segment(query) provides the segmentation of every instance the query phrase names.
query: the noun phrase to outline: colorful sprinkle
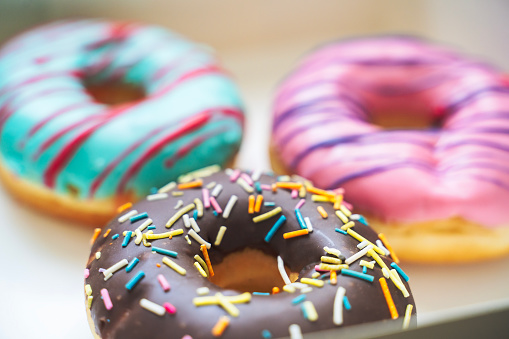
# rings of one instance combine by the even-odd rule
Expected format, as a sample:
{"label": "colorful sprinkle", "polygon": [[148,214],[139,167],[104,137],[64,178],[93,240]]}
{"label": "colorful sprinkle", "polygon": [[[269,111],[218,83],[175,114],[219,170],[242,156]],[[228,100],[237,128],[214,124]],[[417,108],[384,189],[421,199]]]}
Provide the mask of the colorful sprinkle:
{"label": "colorful sprinkle", "polygon": [[133,216],[129,218],[130,222],[133,223],[138,221],[142,219],[148,218],[148,214],[149,213],[145,212]]}
{"label": "colorful sprinkle", "polygon": [[142,298],[139,303],[141,307],[159,316],[163,316],[166,312],[164,307],[149,300],[144,298]]}
{"label": "colorful sprinkle", "polygon": [[373,282],[374,280],[374,276],[355,271],[348,269],[342,269],[341,272],[341,274],[361,279],[369,282]]}
{"label": "colorful sprinkle", "polygon": [[190,229],[188,233],[189,237],[190,236],[198,242],[199,244],[204,245],[209,249],[211,248],[211,244],[206,241],[200,236],[192,229]]}
{"label": "colorful sprinkle", "polygon": [[260,215],[253,218],[253,222],[258,223],[273,217],[282,212],[282,208],[280,207],[276,207],[276,208],[266,213]]}
{"label": "colorful sprinkle", "polygon": [[275,202],[264,202],[264,206],[267,207],[273,207],[275,206]]}
{"label": "colorful sprinkle", "polygon": [[385,247],[379,238],[375,242],[378,247],[383,251],[384,251],[386,256],[389,256],[390,255],[390,251],[386,248]]}
{"label": "colorful sprinkle", "polygon": [[107,310],[111,310],[113,307],[113,306],[109,293],[107,289],[104,288],[100,290],[100,293],[102,297],[105,307]]}
{"label": "colorful sprinkle", "polygon": [[90,244],[93,244],[95,242],[99,235],[101,231],[101,228],[95,228],[94,231],[93,235],[90,241]]}
{"label": "colorful sprinkle", "polygon": [[136,257],[127,265],[126,269],[126,273],[127,271],[128,273],[136,266],[139,261],[140,260]]}
{"label": "colorful sprinkle", "polygon": [[289,326],[289,330],[290,338],[293,339],[301,339],[303,338],[300,326],[297,324],[292,324]]}
{"label": "colorful sprinkle", "polygon": [[208,267],[205,261],[197,254],[195,256],[194,254],[194,259],[199,263],[207,274],[208,277],[209,273]]}
{"label": "colorful sprinkle", "polygon": [[221,226],[219,229],[218,234],[217,232],[216,238],[214,244],[215,246],[219,246],[221,243],[225,233],[227,229],[227,227],[225,226]]}
{"label": "colorful sprinkle", "polygon": [[199,295],[205,295],[209,294],[210,291],[208,287],[201,287],[197,289],[196,292]]}
{"label": "colorful sprinkle", "polygon": [[307,230],[308,228],[309,233],[313,232],[313,227],[312,225],[309,217],[305,217],[304,219],[306,226]]}
{"label": "colorful sprinkle", "polygon": [[220,306],[228,313],[233,317],[237,317],[241,313],[240,312],[237,307],[226,298],[222,293],[219,292],[214,295],[217,299]]}
{"label": "colorful sprinkle", "polygon": [[87,295],[88,296],[92,295],[92,289],[90,285],[91,284],[86,284],[85,287],[85,292]]}
{"label": "colorful sprinkle", "polygon": [[207,188],[203,188],[202,191],[203,202],[204,208],[208,209],[210,206],[210,199],[209,190]]}
{"label": "colorful sprinkle", "polygon": [[177,187],[177,183],[172,181],[167,184],[159,189],[158,192],[159,193],[166,193],[172,190]]}
{"label": "colorful sprinkle", "polygon": [[383,251],[374,244],[368,240],[363,237],[359,234],[350,228],[349,227],[346,231],[349,235],[353,237],[360,242],[364,241],[368,241],[369,244],[373,246],[373,250],[382,255],[383,255],[386,253]]}
{"label": "colorful sprinkle", "polygon": [[263,195],[258,195],[256,198],[256,202],[254,208],[254,212],[256,212],[256,213],[260,212],[263,201]]}
{"label": "colorful sprinkle", "polygon": [[305,301],[301,304],[301,308],[303,312],[305,318],[310,321],[313,322],[317,320],[318,320],[318,314],[314,305],[312,302],[308,300],[309,301]]}
{"label": "colorful sprinkle", "polygon": [[296,209],[294,210],[296,217],[296,218],[301,228],[302,229],[306,229],[307,231],[307,228],[301,212],[300,209]]}
{"label": "colorful sprinkle", "polygon": [[284,239],[288,239],[297,237],[309,234],[309,231],[306,229],[300,229],[302,230],[293,231],[284,233],[283,236]]}
{"label": "colorful sprinkle", "polygon": [[154,201],[166,199],[168,198],[168,194],[166,193],[158,193],[156,194],[148,195],[146,199],[148,200],[146,201]]}
{"label": "colorful sprinkle", "polygon": [[157,277],[157,279],[163,290],[163,291],[168,292],[170,289],[171,288],[170,285],[167,280],[162,274],[158,274]]}
{"label": "colorful sprinkle", "polygon": [[397,319],[399,316],[395,305],[391,295],[385,278],[381,277],[379,280],[385,298],[391,315],[392,320],[393,319]]}
{"label": "colorful sprinkle", "polygon": [[215,198],[211,196],[210,199],[209,199],[212,206],[217,213],[220,214],[222,213],[222,210],[220,206],[219,205],[219,204]]}
{"label": "colorful sprinkle", "polygon": [[178,253],[174,251],[169,250],[157,247],[152,247],[152,251],[157,253],[170,256],[174,258],[177,258]]}
{"label": "colorful sprinkle", "polygon": [[253,295],[260,296],[270,296],[270,293],[266,292],[252,292]]}
{"label": "colorful sprinkle", "polygon": [[201,250],[204,257],[205,262],[206,262],[209,273],[212,278],[214,276],[214,272],[212,266],[209,255],[208,256],[207,246],[204,244],[203,243],[200,247],[200,251]]}
{"label": "colorful sprinkle", "polygon": [[200,233],[200,229],[197,223],[195,218],[191,218],[189,219],[191,227],[194,231],[198,233],[199,231]]}
{"label": "colorful sprinkle", "polygon": [[286,218],[283,214],[276,222],[269,231],[266,236],[264,240],[265,242],[269,243],[275,234],[278,230],[286,221]]}
{"label": "colorful sprinkle", "polygon": [[199,262],[194,262],[194,265],[196,269],[197,269],[200,274],[201,275],[205,278],[209,277],[208,276],[204,269],[202,267]]}
{"label": "colorful sprinkle", "polygon": [[334,303],[333,308],[333,323],[338,326],[342,325],[343,323],[343,311],[344,299],[346,291],[344,287],[340,286],[339,286],[335,295]]}
{"label": "colorful sprinkle", "polygon": [[346,310],[350,310],[351,309],[351,305],[347,296],[345,295],[343,299],[343,303]]}
{"label": "colorful sprinkle", "polygon": [[182,275],[186,275],[186,270],[182,267],[167,257],[163,257],[162,260],[162,262],[172,269],[174,270],[178,273]]}
{"label": "colorful sprinkle", "polygon": [[288,276],[286,272],[283,259],[282,260],[281,256],[278,256],[277,259],[277,264],[279,272],[283,280],[286,285],[287,286],[291,284],[291,281]]}
{"label": "colorful sprinkle", "polygon": [[109,228],[105,233],[103,236],[105,238],[110,234],[111,230],[111,228]]}
{"label": "colorful sprinkle", "polygon": [[235,195],[231,195],[231,196],[223,212],[223,218],[227,219],[229,216],[234,206],[238,199],[239,198]]}
{"label": "colorful sprinkle", "polygon": [[84,277],[85,279],[89,277],[90,273],[89,269],[85,269],[84,272]]}
{"label": "colorful sprinkle", "polygon": [[264,329],[261,333],[263,339],[272,339],[272,335],[270,331],[266,329]]}
{"label": "colorful sprinkle", "polygon": [[367,254],[369,250],[373,249],[373,245],[369,245],[365,247],[365,248],[358,252],[354,254],[345,260],[345,263],[349,265],[356,261]]}
{"label": "colorful sprinkle", "polygon": [[322,280],[307,278],[301,278],[300,281],[302,283],[310,285],[317,287],[321,287],[320,288],[324,286],[325,282]]}
{"label": "colorful sprinkle", "polygon": [[[196,213],[198,218],[201,218],[203,216],[204,210],[204,206],[202,202],[199,198],[195,198],[193,201],[196,206]],[[195,218],[196,220],[196,217]]]}
{"label": "colorful sprinkle", "polygon": [[339,228],[335,228],[335,231],[342,234],[347,235],[349,234],[345,231]]}
{"label": "colorful sprinkle", "polygon": [[202,187],[203,183],[204,182],[200,179],[197,180],[193,181],[191,181],[186,183],[182,183],[177,185],[177,189],[182,190],[187,189],[198,188]]}
{"label": "colorful sprinkle", "polygon": [[338,218],[345,224],[347,224],[349,221],[348,217],[340,211],[338,210],[337,209],[335,213]]}
{"label": "colorful sprinkle", "polygon": [[115,234],[112,236],[112,240],[116,240],[115,239],[119,238],[120,235],[118,233],[116,234]]}
{"label": "colorful sprinkle", "polygon": [[130,291],[145,277],[145,273],[142,271],[138,271],[137,274],[126,283],[125,287]]}
{"label": "colorful sprinkle", "polygon": [[170,227],[185,214],[189,212],[195,208],[196,207],[194,203],[192,203],[182,208],[178,211],[170,218],[166,224],[166,228],[168,228]]}
{"label": "colorful sprinkle", "polygon": [[230,180],[231,182],[235,182],[239,177],[241,172],[239,169],[235,169],[230,176]]}
{"label": "colorful sprinkle", "polygon": [[317,206],[317,210],[323,219],[324,219],[328,218],[328,214],[327,213],[323,207],[324,206]]}
{"label": "colorful sprinkle", "polygon": [[221,336],[228,326],[230,322],[230,318],[227,316],[221,316],[218,321],[214,326],[212,330],[212,334],[214,337],[218,337]]}
{"label": "colorful sprinkle", "polygon": [[381,232],[378,236],[385,246],[389,251],[394,262],[398,264],[400,261],[398,257],[396,255],[392,247],[389,243],[384,234],[382,233]]}
{"label": "colorful sprinkle", "polygon": [[250,194],[254,192],[254,188],[247,183],[243,178],[238,178],[236,182],[237,184],[243,188],[246,192]]}
{"label": "colorful sprinkle", "polygon": [[252,214],[254,213],[255,197],[254,195],[250,195],[248,198],[248,214]]}
{"label": "colorful sprinkle", "polygon": [[408,304],[406,308],[403,324],[402,328],[405,329],[405,330],[409,328],[413,306],[412,304]]}
{"label": "colorful sprinkle", "polygon": [[132,207],[132,203],[130,202],[126,202],[128,203],[125,203],[117,208],[117,213],[120,213]]}
{"label": "colorful sprinkle", "polygon": [[306,299],[306,295],[304,294],[302,294],[296,297],[297,298],[292,299],[292,304],[296,305],[297,304],[298,304],[302,302]]}
{"label": "colorful sprinkle", "polygon": [[217,198],[222,191],[223,187],[221,184],[217,184],[214,188],[211,193],[212,196]]}
{"label": "colorful sprinkle", "polygon": [[129,219],[133,216],[137,215],[138,213],[138,211],[134,210],[132,210],[130,211],[118,218],[118,222],[121,223],[123,223]]}
{"label": "colorful sprinkle", "polygon": [[332,285],[336,285],[337,283],[337,272],[333,270],[331,271],[330,272],[330,282]]}

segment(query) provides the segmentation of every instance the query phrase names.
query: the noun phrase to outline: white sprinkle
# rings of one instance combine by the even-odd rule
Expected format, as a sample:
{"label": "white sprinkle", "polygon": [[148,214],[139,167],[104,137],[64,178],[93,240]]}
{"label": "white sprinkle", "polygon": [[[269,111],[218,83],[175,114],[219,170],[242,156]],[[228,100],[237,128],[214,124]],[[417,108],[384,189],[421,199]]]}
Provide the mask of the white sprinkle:
{"label": "white sprinkle", "polygon": [[362,249],[366,247],[369,243],[367,240],[364,240],[360,242],[357,246],[357,248]]}
{"label": "white sprinkle", "polygon": [[166,193],[172,190],[177,186],[176,182],[172,181],[167,184],[159,189],[158,192],[159,193]]}
{"label": "white sprinkle", "polygon": [[214,243],[215,246],[219,246],[222,241],[224,235],[227,228],[225,227],[227,226],[221,226],[217,234],[216,239]]}
{"label": "white sprinkle", "polygon": [[189,215],[185,214],[184,213],[183,218],[184,224],[186,228],[190,228],[191,226],[190,218]]}
{"label": "white sprinkle", "polygon": [[343,324],[343,302],[346,291],[344,287],[340,286],[339,286],[336,293],[333,306],[333,323],[338,326]]}
{"label": "white sprinkle", "polygon": [[308,293],[312,292],[313,288],[311,286],[307,286],[305,287],[301,289],[300,288],[300,293]]}
{"label": "white sprinkle", "polygon": [[156,194],[148,195],[147,198],[148,201],[153,201],[160,200],[168,198],[168,194],[166,193],[158,193]]}
{"label": "white sprinkle", "polygon": [[217,182],[213,181],[211,182],[205,186],[206,188],[210,190],[213,189],[216,184],[216,183]]}
{"label": "white sprinkle", "polygon": [[95,256],[96,260],[100,259],[101,255],[101,252],[99,251],[95,253]]}
{"label": "white sprinkle", "polygon": [[297,324],[292,324],[289,326],[289,330],[290,338],[293,339],[301,339],[303,338],[300,326]]}
{"label": "white sprinkle", "polygon": [[143,236],[140,230],[137,228],[134,232],[135,236],[136,234],[135,244],[138,245],[142,242]]}
{"label": "white sprinkle", "polygon": [[251,176],[251,179],[254,181],[258,181],[260,178],[262,173],[263,172],[259,170],[255,170],[255,172],[254,170]]}
{"label": "white sprinkle", "polygon": [[224,170],[226,175],[229,176],[233,173],[234,170],[230,168],[227,168]]}
{"label": "white sprinkle", "polygon": [[248,193],[252,193],[254,192],[254,188],[249,185],[243,178],[238,178],[236,182],[240,186]]}
{"label": "white sprinkle", "polygon": [[309,217],[305,217],[305,219],[304,217],[305,223],[307,227],[307,228],[310,233],[313,232],[313,227],[312,225]]}
{"label": "white sprinkle", "polygon": [[384,276],[386,279],[390,279],[390,274],[389,270],[385,267],[382,267],[382,272]]}
{"label": "white sprinkle", "polygon": [[345,260],[345,264],[349,265],[357,260],[363,256],[367,254],[367,252],[373,248],[373,245],[368,245],[362,250],[354,254],[350,257]]}
{"label": "white sprinkle", "polygon": [[407,328],[408,330],[409,326],[411,318],[411,314],[413,309],[413,305],[412,304],[408,304],[406,308],[403,324],[402,328],[406,330]]}
{"label": "white sprinkle", "polygon": [[155,303],[144,298],[142,298],[139,303],[141,307],[157,315],[162,316],[166,313],[164,312],[166,312],[164,307]]}
{"label": "white sprinkle", "polygon": [[231,195],[231,196],[222,214],[223,218],[227,219],[229,216],[234,206],[238,199],[239,198],[235,195]]}
{"label": "white sprinkle", "polygon": [[196,292],[199,295],[206,295],[210,293],[208,292],[210,292],[208,287],[201,287],[197,289]]}
{"label": "white sprinkle", "polygon": [[287,274],[284,266],[284,262],[282,258],[279,255],[277,258],[277,263],[278,269],[283,280],[286,285],[288,285],[292,284],[292,283]]}
{"label": "white sprinkle", "polygon": [[295,283],[291,283],[290,285],[296,287],[294,288],[298,288],[300,290],[304,288],[306,288],[310,286],[303,283],[297,282],[293,282]]}
{"label": "white sprinkle", "polygon": [[193,218],[188,219],[190,220],[190,224],[194,231],[198,233],[199,231],[200,233],[200,229],[195,219]]}
{"label": "white sprinkle", "polygon": [[174,207],[174,209],[178,209],[182,207],[184,205],[183,200],[179,200]]}
{"label": "white sprinkle", "polygon": [[218,196],[221,192],[223,188],[224,187],[220,184],[217,184],[214,188],[211,193],[212,196],[217,197],[218,197]]}
{"label": "white sprinkle", "polygon": [[149,218],[145,220],[137,229],[138,230],[141,232],[143,232],[148,226],[152,224],[153,220]]}
{"label": "white sprinkle", "polygon": [[202,238],[192,229],[190,229],[188,233],[188,235],[189,235],[197,241],[198,243],[203,244],[205,245],[207,249],[210,249],[211,245],[211,244],[207,242]]}
{"label": "white sprinkle", "polygon": [[384,251],[386,256],[389,256],[390,255],[390,251],[385,247],[381,241],[382,240],[377,239],[376,241],[376,245],[383,251]]}
{"label": "white sprinkle", "polygon": [[104,277],[105,275],[105,280],[109,280],[106,277],[110,275],[111,275],[125,266],[129,265],[128,264],[128,260],[127,259],[123,259],[121,260],[104,271],[103,270]]}
{"label": "white sprinkle", "polygon": [[136,210],[132,210],[130,211],[118,218],[118,222],[123,223],[129,219],[133,216],[138,214],[138,211]]}

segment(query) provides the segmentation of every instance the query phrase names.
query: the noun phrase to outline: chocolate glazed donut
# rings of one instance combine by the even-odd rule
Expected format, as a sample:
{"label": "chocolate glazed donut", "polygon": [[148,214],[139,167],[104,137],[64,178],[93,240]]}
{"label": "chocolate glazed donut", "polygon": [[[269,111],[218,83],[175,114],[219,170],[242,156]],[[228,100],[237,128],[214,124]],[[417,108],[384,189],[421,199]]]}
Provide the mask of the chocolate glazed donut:
{"label": "chocolate glazed donut", "polygon": [[[123,206],[124,210],[104,228],[95,231],[91,253],[85,272],[85,297],[92,330],[99,338],[181,338],[187,335],[195,339],[216,336],[224,338],[259,337],[280,337],[297,332],[305,333],[376,321],[394,325],[396,320],[403,328],[416,321],[414,303],[404,272],[393,261],[381,244],[376,233],[364,223],[362,216],[350,214],[347,203],[341,200],[342,194],[316,189],[303,179],[291,180],[254,172],[250,174],[236,170],[220,171],[207,169],[180,179],[186,183],[170,184],[133,206]],[[388,301],[381,286],[385,283],[393,302]],[[280,274],[278,263],[284,262],[286,274]],[[293,283],[284,283],[287,274]]]}

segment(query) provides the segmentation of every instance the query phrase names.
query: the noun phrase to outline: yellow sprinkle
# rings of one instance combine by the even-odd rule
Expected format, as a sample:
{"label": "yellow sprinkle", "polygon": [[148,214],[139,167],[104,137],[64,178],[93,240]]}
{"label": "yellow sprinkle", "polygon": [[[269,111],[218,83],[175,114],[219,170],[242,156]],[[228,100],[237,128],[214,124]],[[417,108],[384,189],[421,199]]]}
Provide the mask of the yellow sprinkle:
{"label": "yellow sprinkle", "polygon": [[217,234],[216,239],[214,243],[215,246],[219,246],[221,243],[225,233],[227,229],[226,226],[221,226]]}
{"label": "yellow sprinkle", "polygon": [[276,182],[276,186],[279,188],[294,190],[298,190],[302,187],[302,183],[292,182]]}
{"label": "yellow sprinkle", "polygon": [[323,287],[324,285],[324,281],[322,280],[306,278],[301,278],[300,281],[302,283],[318,287]]}
{"label": "yellow sprinkle", "polygon": [[334,264],[338,264],[336,265],[342,264],[342,260],[340,259],[327,256],[322,256],[321,259],[322,262],[325,263]]}
{"label": "yellow sprinkle", "polygon": [[390,273],[390,278],[391,280],[394,284],[402,293],[405,298],[409,297],[409,293],[405,286],[399,277],[396,270],[391,270]]}
{"label": "yellow sprinkle", "polygon": [[301,304],[304,309],[307,316],[307,319],[312,322],[316,321],[318,319],[318,315],[316,310],[312,302],[308,300],[309,301],[305,301]]}
{"label": "yellow sprinkle", "polygon": [[353,214],[352,213],[345,205],[341,205],[340,208],[340,209],[343,213],[345,215],[348,217],[349,217]]}
{"label": "yellow sprinkle", "polygon": [[99,251],[95,253],[95,257],[97,260],[100,259],[101,255],[101,251],[100,253]]}
{"label": "yellow sprinkle", "polygon": [[327,212],[325,210],[322,206],[318,206],[317,209],[319,213],[322,217],[324,219],[326,219],[328,216]]}
{"label": "yellow sprinkle", "polygon": [[374,268],[374,264],[373,262],[369,262],[365,260],[361,260],[360,262],[360,266],[364,266],[370,269],[373,269]]}
{"label": "yellow sprinkle", "polygon": [[95,242],[101,231],[101,228],[95,228],[94,233],[90,241],[90,244],[93,244]]}
{"label": "yellow sprinkle", "polygon": [[[216,296],[206,296],[202,297],[195,297],[193,300],[194,306],[198,306],[216,305],[220,303],[219,302]],[[234,304],[237,303],[246,303],[250,302],[251,298],[251,294],[248,292],[247,292],[234,296],[225,296],[225,297],[229,302]]]}
{"label": "yellow sprinkle", "polygon": [[320,273],[319,272],[315,272],[312,274],[312,278],[315,279],[319,277],[320,275]]}
{"label": "yellow sprinkle", "polygon": [[146,234],[146,238],[147,240],[151,240],[167,238],[183,234],[185,230],[181,229],[175,229],[175,230],[163,233],[155,234],[147,232]]}
{"label": "yellow sprinkle", "polygon": [[349,221],[348,217],[339,210],[338,209],[335,213],[340,220],[345,224],[349,222]]}
{"label": "yellow sprinkle", "polygon": [[208,268],[207,266],[204,260],[203,260],[197,253],[194,257],[195,260],[200,264],[207,274],[207,277],[209,274]]}
{"label": "yellow sprinkle", "polygon": [[283,291],[287,292],[288,293],[293,293],[297,290],[296,289],[294,286],[290,285],[284,285],[283,287]]}
{"label": "yellow sprinkle", "polygon": [[261,207],[263,202],[263,194],[262,196],[261,194],[256,197],[256,202],[254,208],[254,212],[256,212],[256,213],[260,212]]}
{"label": "yellow sprinkle", "polygon": [[170,218],[166,224],[167,229],[168,228],[170,227],[185,214],[194,209],[196,204],[192,203],[182,208],[178,211]]}
{"label": "yellow sprinkle", "polygon": [[412,304],[408,304],[406,308],[403,324],[403,326],[402,328],[406,330],[407,329],[409,328],[410,320],[411,320],[411,316],[413,308],[413,306]]}
{"label": "yellow sprinkle", "polygon": [[177,186],[176,182],[172,181],[167,184],[159,189],[158,192],[159,193],[166,193],[172,190]]}
{"label": "yellow sprinkle", "polygon": [[90,285],[91,284],[86,284],[85,287],[85,291],[88,296],[90,296],[92,293],[92,289]]}
{"label": "yellow sprinkle", "polygon": [[179,176],[176,180],[180,183],[183,183],[188,182],[201,177],[207,177],[221,170],[221,168],[219,165],[215,164],[216,165],[213,165],[198,169]]}
{"label": "yellow sprinkle", "polygon": [[132,203],[130,202],[126,202],[128,203],[125,203],[117,208],[117,213],[120,213],[132,207]]}
{"label": "yellow sprinkle", "polygon": [[200,274],[205,278],[209,277],[208,276],[207,274],[202,267],[199,262],[194,262],[194,265],[197,269]]}
{"label": "yellow sprinkle", "polygon": [[197,211],[197,217],[201,218],[203,215],[204,207],[202,202],[199,198],[195,198],[193,202],[195,203]]}
{"label": "yellow sprinkle", "polygon": [[[123,233],[122,233],[124,237],[126,236],[128,231],[123,231]],[[131,234],[131,238],[135,237],[136,235],[136,234],[132,232]]]}
{"label": "yellow sprinkle", "polygon": [[185,238],[188,244],[189,245],[193,244],[192,243],[188,235],[186,235]]}
{"label": "yellow sprinkle", "polygon": [[381,268],[386,268],[388,271],[389,269],[385,263],[380,257],[374,250],[374,248],[369,250],[368,251],[368,255],[370,255],[378,264]]}
{"label": "yellow sprinkle", "polygon": [[162,262],[178,273],[182,275],[186,275],[186,270],[182,267],[167,257],[163,257],[162,260]]}
{"label": "yellow sprinkle", "polygon": [[341,205],[343,201],[343,196],[338,194],[334,198],[334,203],[333,208],[336,210],[340,209],[342,210],[340,211],[344,211],[340,208],[343,206]]}
{"label": "yellow sprinkle", "polygon": [[216,337],[217,337],[221,336],[230,322],[230,318],[227,316],[221,316],[218,321],[215,325],[212,330],[212,335]]}
{"label": "yellow sprinkle", "polygon": [[180,191],[173,191],[172,194],[172,196],[176,197],[180,196],[183,196],[184,194],[184,192]]}
{"label": "yellow sprinkle", "polygon": [[105,238],[108,236],[111,231],[111,228],[109,228],[105,233],[103,236]]}
{"label": "yellow sprinkle", "polygon": [[348,222],[341,227],[341,229],[346,231],[346,230],[355,226],[355,223],[352,221],[350,221]]}
{"label": "yellow sprinkle", "polygon": [[253,222],[257,223],[260,222],[261,222],[275,216],[283,211],[281,207],[277,207],[272,210],[266,213],[260,215],[253,218]]}
{"label": "yellow sprinkle", "polygon": [[149,247],[151,247],[151,243],[147,241],[146,236],[147,234],[144,233],[142,236],[142,241],[144,246]]}
{"label": "yellow sprinkle", "polygon": [[337,257],[338,257],[342,254],[341,253],[338,249],[332,248],[330,248],[326,246],[323,248],[326,253],[333,255]]}
{"label": "yellow sprinkle", "polygon": [[227,299],[224,295],[219,292],[215,294],[220,306],[232,316],[237,318],[240,312],[236,306]]}
{"label": "yellow sprinkle", "polygon": [[333,198],[337,195],[333,192],[328,191],[320,189],[319,189],[310,185],[306,187],[308,192],[313,193],[319,195],[326,196],[332,199],[335,199]]}
{"label": "yellow sprinkle", "polygon": [[91,307],[91,306],[93,299],[93,295],[92,297],[91,295],[87,297],[87,308],[90,309]]}
{"label": "yellow sprinkle", "polygon": [[311,198],[313,202],[331,202],[331,200],[328,196],[318,195],[314,194],[316,195],[312,195]]}
{"label": "yellow sprinkle", "polygon": [[303,184],[299,190],[299,197],[301,198],[305,198],[306,196],[307,191],[304,185]]}
{"label": "yellow sprinkle", "polygon": [[346,230],[347,232],[347,233],[360,242],[365,241],[369,242],[367,243],[371,245],[372,245],[374,250],[378,253],[383,255],[386,253],[383,251],[377,246],[350,228]]}
{"label": "yellow sprinkle", "polygon": [[349,267],[349,265],[345,264],[339,264],[333,265],[324,263],[320,263],[318,266],[320,267],[318,268],[322,270],[333,271],[338,271],[342,269],[348,269]]}

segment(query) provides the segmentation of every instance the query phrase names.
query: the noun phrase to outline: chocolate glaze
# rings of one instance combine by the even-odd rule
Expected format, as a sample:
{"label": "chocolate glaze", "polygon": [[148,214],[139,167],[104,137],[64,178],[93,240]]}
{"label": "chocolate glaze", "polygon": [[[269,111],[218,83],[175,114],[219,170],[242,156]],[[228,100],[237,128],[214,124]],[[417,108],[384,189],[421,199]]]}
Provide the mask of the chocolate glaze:
{"label": "chocolate glaze", "polygon": [[[186,334],[195,339],[212,337],[211,330],[220,317],[228,314],[218,305],[194,307],[193,298],[197,297],[196,288],[207,286],[210,290],[210,295],[220,292],[226,295],[236,295],[245,291],[223,290],[200,275],[193,265],[195,254],[201,254],[199,244],[192,239],[192,245],[188,244],[184,238],[187,231],[181,218],[169,230],[184,228],[184,234],[170,239],[153,240],[152,245],[178,252],[177,259],[172,259],[188,271],[183,277],[162,263],[163,254],[151,253],[150,247],[134,244],[134,237],[126,247],[122,248],[123,230],[135,230],[144,220],[131,224],[129,220],[121,224],[115,219],[106,226],[93,245],[87,265],[91,275],[84,282],[91,285],[93,300],[90,311],[98,334],[103,338],[181,338]],[[287,220],[268,244],[264,242],[264,237],[276,221],[277,216],[256,224],[252,220],[253,216],[267,212],[275,207],[262,206],[260,213],[248,214],[248,193],[236,183],[232,183],[223,171],[202,179],[205,185],[213,181],[223,185],[223,190],[217,198],[219,205],[224,209],[231,195],[235,193],[239,198],[228,219],[214,215],[211,208],[205,210],[203,217],[197,220],[201,229],[200,236],[212,244],[209,253],[212,263],[219,263],[227,255],[247,247],[255,248],[275,256],[280,255],[292,272],[299,272],[299,278],[312,276],[315,265],[320,263],[320,257],[325,255],[324,246],[338,248],[346,258],[359,251],[356,246],[359,242],[350,236],[341,234],[334,230],[343,224],[335,215],[332,204],[312,202],[309,192],[306,197],[306,202],[301,208],[302,215],[311,219],[314,231],[308,235],[284,240],[283,233],[300,229],[294,213],[295,206],[300,198],[292,199],[289,190],[279,189],[275,192],[263,190],[264,202],[273,202],[282,208]],[[400,316],[398,320],[392,320],[378,280],[383,275],[380,267],[376,264],[373,270],[367,269],[375,278],[373,283],[339,274],[336,287],[327,283],[323,288],[313,287],[313,291],[306,295],[306,300],[311,300],[315,306],[319,317],[316,322],[310,322],[303,317],[300,305],[293,305],[290,301],[300,294],[283,292],[267,296],[254,295],[248,304],[235,304],[240,311],[239,317],[233,317],[221,338],[261,337],[261,332],[267,328],[274,338],[288,336],[288,325],[298,323],[304,333],[381,320],[391,325],[396,321],[402,324],[406,306],[414,303],[413,296],[405,298],[389,279],[389,288]],[[187,189],[182,196],[153,201],[143,200],[132,207],[140,213],[147,212],[156,227],[154,234],[169,231],[164,225],[176,211],[174,207],[180,199],[187,205],[197,198],[202,199],[202,189]],[[331,322],[334,298],[338,286],[343,286],[352,308],[343,310],[344,325],[337,327]],[[140,307],[139,302],[142,297],[161,305],[168,301],[177,308],[177,313],[158,316]],[[106,282],[99,268],[106,269],[125,258],[130,262],[136,256],[140,261],[130,273],[121,268]],[[372,242],[378,239],[377,234],[370,228],[357,221],[354,230]],[[130,292],[126,289],[125,284],[141,269],[146,275]],[[114,306],[110,311],[106,310],[100,294],[101,288],[107,288]],[[171,285],[170,292],[164,292],[156,278],[158,274],[163,274]],[[219,228],[224,225],[228,227],[220,246],[213,245]],[[316,209],[319,203],[329,214],[328,219],[322,219]],[[264,174],[259,181],[268,185],[277,179]],[[362,271],[358,260],[349,266],[351,270]],[[94,258],[98,250],[102,253],[99,261]],[[390,268],[391,258],[382,256]],[[105,232],[111,228],[111,233],[104,239]],[[112,241],[112,236],[118,233],[120,237]],[[369,262],[373,258],[362,257]]]}

